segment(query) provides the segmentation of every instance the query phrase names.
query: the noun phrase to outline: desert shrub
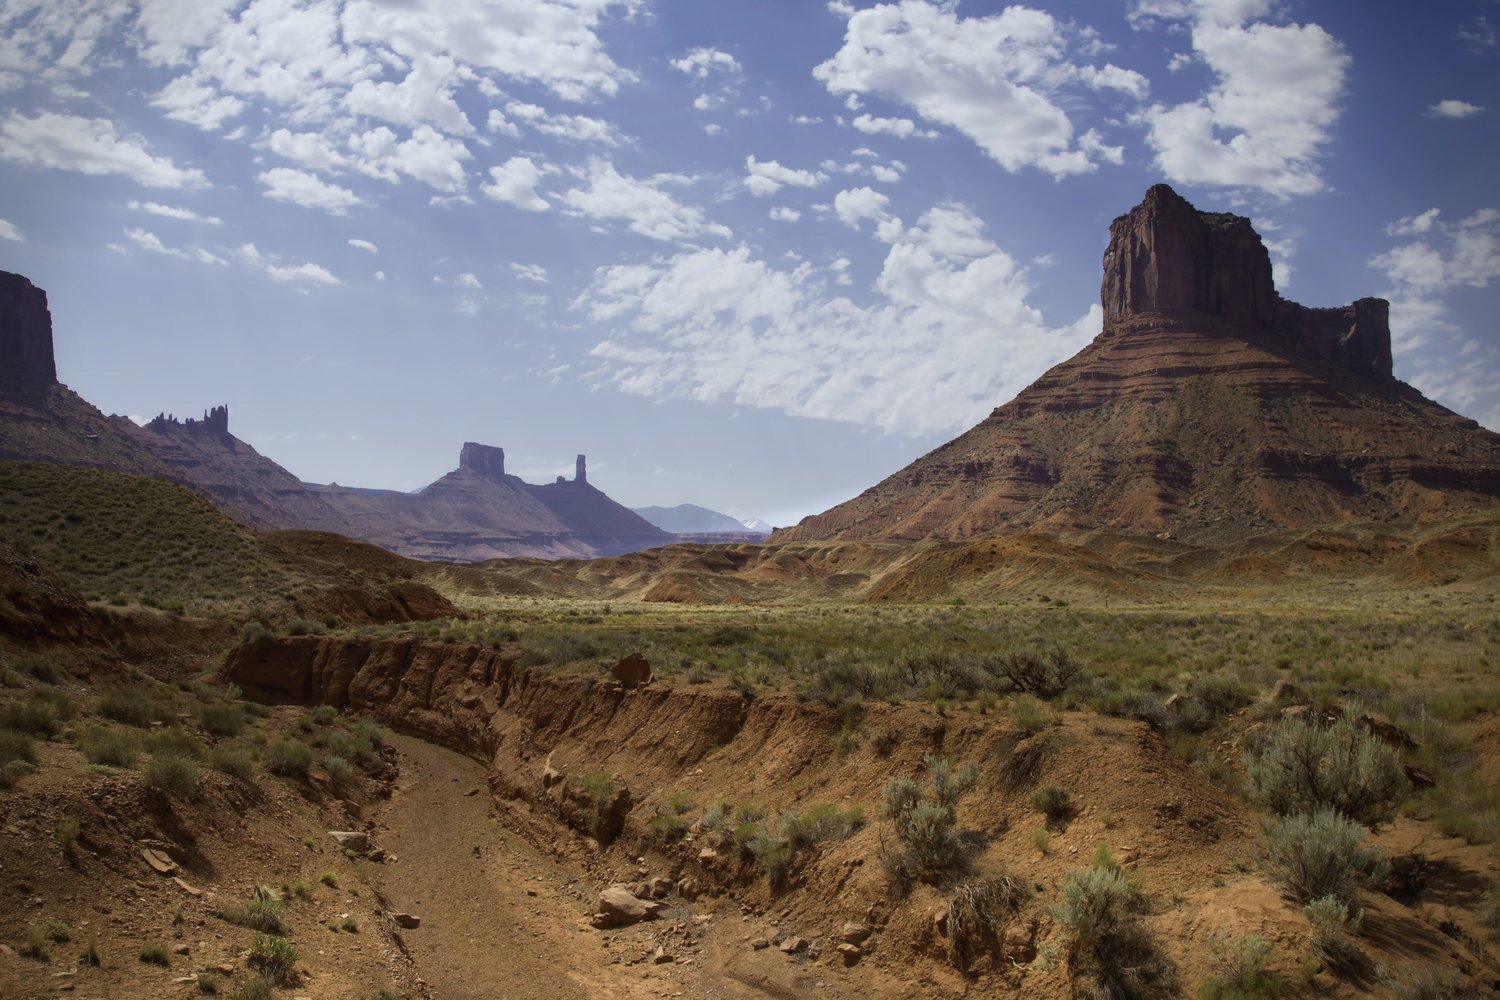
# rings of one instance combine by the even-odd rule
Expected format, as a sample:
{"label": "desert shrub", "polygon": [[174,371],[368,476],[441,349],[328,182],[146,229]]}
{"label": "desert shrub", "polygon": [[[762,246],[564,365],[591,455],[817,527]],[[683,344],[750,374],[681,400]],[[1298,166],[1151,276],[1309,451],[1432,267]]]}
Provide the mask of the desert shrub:
{"label": "desert shrub", "polygon": [[314,754],[310,748],[302,744],[293,743],[284,739],[278,739],[270,744],[267,750],[266,767],[271,773],[283,776],[305,777],[314,761]]}
{"label": "desert shrub", "polygon": [[26,929],[26,941],[16,950],[21,956],[31,958],[37,961],[45,962],[50,960],[50,943],[46,935],[39,926],[31,926]]}
{"label": "desert shrub", "polygon": [[55,832],[56,839],[60,846],[66,849],[70,847],[78,840],[81,830],[80,822],[77,814],[65,814],[57,822]]}
{"label": "desert shrub", "polygon": [[355,734],[333,731],[327,735],[327,744],[330,751],[347,759],[366,763],[374,760],[375,752],[372,743],[366,738]]}
{"label": "desert shrub", "polygon": [[325,766],[330,779],[340,782],[347,781],[354,771],[346,759],[336,754],[329,754],[325,762]]}
{"label": "desert shrub", "polygon": [[34,690],[26,702],[17,702],[6,705],[0,712],[0,729],[28,735],[39,735],[51,738],[62,733],[67,722],[76,716],[76,708],[71,699],[63,692]]}
{"label": "desert shrub", "polygon": [[159,944],[145,946],[141,949],[138,955],[139,960],[144,963],[153,964],[165,967],[171,964],[166,946]]}
{"label": "desert shrub", "polygon": [[55,661],[49,657],[37,656],[20,656],[13,659],[10,666],[21,673],[47,684],[56,685],[64,678],[65,674]]}
{"label": "desert shrub", "polygon": [[338,888],[339,884],[339,879],[337,873],[326,868],[320,875],[319,881],[332,888]]}
{"label": "desert shrub", "polygon": [[356,918],[352,916],[345,916],[342,921],[340,926],[345,932],[354,933],[358,932],[359,926]]}
{"label": "desert shrub", "polygon": [[86,760],[91,764],[115,767],[130,767],[140,752],[140,740],[137,734],[101,726],[96,726],[87,731],[81,739],[79,746]]}
{"label": "desert shrub", "polygon": [[1071,870],[1064,875],[1064,901],[1052,908],[1052,915],[1064,930],[1064,955],[1070,972],[1091,980],[1093,994],[1101,1000],[1145,1000],[1173,994],[1176,988],[1176,974],[1149,928],[1135,915],[1140,903],[1139,883],[1116,869]]}
{"label": "desert shrub", "polygon": [[1256,690],[1254,686],[1228,674],[1206,674],[1195,679],[1189,689],[1192,696],[1207,712],[1214,716],[1230,715],[1253,702],[1256,696]]}
{"label": "desert shrub", "polygon": [[793,850],[800,850],[819,842],[845,839],[858,829],[863,821],[863,808],[857,805],[845,812],[832,804],[824,803],[813,806],[804,812],[791,809],[782,814],[779,830],[780,836],[787,841]]}
{"label": "desert shrub", "polygon": [[1222,934],[1211,932],[1207,938],[1209,952],[1220,972],[1208,977],[1199,987],[1200,1000],[1274,1000],[1281,995],[1282,983],[1280,977],[1265,970],[1265,964],[1274,949],[1274,943],[1259,934],[1230,935],[1227,931]]}
{"label": "desert shrub", "polygon": [[1284,817],[1267,828],[1265,842],[1269,875],[1284,893],[1302,904],[1328,895],[1345,904],[1361,889],[1384,880],[1389,872],[1389,862],[1382,848],[1364,848],[1365,829],[1357,823],[1346,819],[1330,807],[1314,813],[1299,813]]}
{"label": "desert shrub", "polygon": [[299,980],[294,967],[299,956],[294,947],[282,937],[269,934],[257,933],[253,939],[246,958],[248,964],[265,976],[284,986],[293,985]]}
{"label": "desert shrub", "polygon": [[98,946],[98,928],[91,925],[85,946],[80,952],[78,958],[81,963],[90,967],[98,967],[101,963],[101,957]]}
{"label": "desert shrub", "polygon": [[1030,802],[1034,808],[1051,818],[1056,818],[1065,814],[1071,808],[1071,794],[1064,788],[1054,785],[1046,785],[1033,792],[1030,798]]}
{"label": "desert shrub", "polygon": [[715,802],[706,808],[700,817],[699,822],[700,829],[706,834],[716,834],[721,835],[729,831],[730,810],[725,802]]}
{"label": "desert shrub", "polygon": [[17,760],[32,763],[36,763],[36,748],[34,739],[29,734],[8,729],[0,729],[0,764]]}
{"label": "desert shrub", "polygon": [[218,993],[219,989],[219,985],[217,977],[210,973],[199,973],[196,978],[195,984],[199,992],[206,995],[214,995]]}
{"label": "desert shrub", "polygon": [[892,855],[885,860],[887,869],[903,883],[916,874],[941,877],[966,868],[969,862],[965,845],[954,829],[956,822],[956,806],[961,797],[977,783],[980,773],[972,763],[955,770],[941,757],[929,754],[925,759],[929,777],[925,792],[910,778],[903,776],[890,779],[883,788],[880,809],[882,817],[890,820],[904,847],[904,855]]}
{"label": "desert shrub", "polygon": [[588,771],[578,776],[578,781],[581,788],[593,803],[596,810],[601,811],[607,808],[616,791],[612,777],[608,772],[600,771]]}
{"label": "desert shrub", "polygon": [[1008,791],[1016,791],[1029,786],[1036,781],[1040,774],[1043,761],[1051,746],[1046,740],[1039,740],[1027,746],[1015,747],[1010,754],[1002,760],[996,770],[996,783],[999,788]]}
{"label": "desert shrub", "polygon": [[170,723],[175,721],[175,717],[169,708],[140,691],[131,689],[118,689],[107,693],[96,704],[96,712],[104,718],[141,728],[148,728],[152,722]]}
{"label": "desert shrub", "polygon": [[286,632],[290,636],[324,635],[326,630],[322,622],[313,619],[299,618],[286,623]]}
{"label": "desert shrub", "polygon": [[172,797],[184,797],[196,790],[199,777],[199,764],[194,758],[175,751],[160,751],[153,754],[143,773],[143,782],[146,786]]}
{"label": "desert shrub", "polygon": [[242,780],[248,780],[254,776],[253,760],[250,750],[242,744],[222,744],[213,748],[208,755],[208,764],[215,770]]}
{"label": "desert shrub", "polygon": [[259,975],[254,975],[237,984],[235,991],[230,996],[230,1000],[270,1000],[274,997],[275,983],[269,979]]}
{"label": "desert shrub", "polygon": [[165,753],[201,760],[204,754],[204,749],[201,743],[178,727],[174,726],[153,731],[143,738],[143,745],[146,751],[154,754]]}
{"label": "desert shrub", "polygon": [[382,727],[370,720],[362,720],[354,725],[351,730],[354,736],[368,741],[372,747],[378,750],[384,746],[386,741],[386,734]]}
{"label": "desert shrub", "polygon": [[900,738],[899,730],[891,728],[877,731],[870,736],[870,746],[877,755],[882,757],[887,756],[891,753],[899,742]]}
{"label": "desert shrub", "polygon": [[1395,1000],[1482,1000],[1493,995],[1484,990],[1460,986],[1460,975],[1456,969],[1431,965],[1419,971],[1413,971],[1410,966],[1403,969],[1405,980],[1399,979],[1383,966],[1377,966],[1376,974]]}
{"label": "desert shrub", "polygon": [[57,919],[50,919],[43,922],[39,928],[42,934],[50,941],[56,943],[65,943],[71,941],[71,931],[67,924]]}
{"label": "desert shrub", "polygon": [[315,706],[311,711],[310,715],[317,724],[326,726],[331,725],[338,719],[340,713],[336,707],[325,705]]}
{"label": "desert shrub", "polygon": [[1026,733],[1033,733],[1039,731],[1049,723],[1050,718],[1037,699],[1028,695],[1023,695],[1015,700],[1011,707],[1011,718],[1016,727]]}
{"label": "desert shrub", "polygon": [[783,882],[790,867],[793,857],[792,848],[786,843],[769,839],[762,841],[762,846],[756,852],[758,860],[766,871],[768,880],[775,886]]}
{"label": "desert shrub", "polygon": [[276,634],[259,621],[251,620],[246,623],[241,634],[241,642],[250,646],[257,656],[263,656],[273,648],[276,640]]}
{"label": "desert shrub", "polygon": [[221,737],[232,737],[241,735],[247,726],[250,717],[236,706],[205,706],[200,713],[200,719],[205,729],[211,734]]}
{"label": "desert shrub", "polygon": [[949,963],[961,971],[966,971],[980,953],[998,948],[998,936],[1009,917],[1015,913],[1028,894],[1026,884],[1014,876],[1002,875],[958,886],[949,904]]}
{"label": "desert shrub", "polygon": [[254,898],[243,904],[231,904],[221,905],[217,912],[219,917],[227,922],[259,932],[275,934],[286,934],[289,930],[284,918],[284,908],[282,902],[272,899]]}
{"label": "desert shrub", "polygon": [[647,825],[651,833],[655,838],[664,843],[672,843],[680,839],[686,833],[689,823],[687,819],[674,811],[666,811],[654,816]]}
{"label": "desert shrub", "polygon": [[1357,953],[1346,934],[1357,931],[1362,922],[1363,912],[1356,909],[1351,917],[1348,902],[1343,902],[1332,896],[1325,896],[1310,901],[1302,910],[1311,923],[1311,941],[1315,955],[1325,964],[1334,969],[1342,969],[1350,966]]}
{"label": "desert shrub", "polygon": [[1040,853],[1046,854],[1051,844],[1052,838],[1051,833],[1044,828],[1038,828],[1031,833],[1029,839],[1030,845]]}
{"label": "desert shrub", "polygon": [[1026,647],[979,660],[979,667],[1005,689],[1049,700],[1065,692],[1080,675],[1082,668],[1066,651],[1059,647],[1044,648]]}
{"label": "desert shrub", "polygon": [[1396,752],[1364,729],[1343,718],[1333,726],[1324,728],[1286,719],[1275,728],[1258,759],[1247,761],[1248,780],[1255,797],[1272,811],[1282,816],[1330,809],[1359,824],[1373,828],[1394,818],[1397,806],[1406,796],[1407,780]]}

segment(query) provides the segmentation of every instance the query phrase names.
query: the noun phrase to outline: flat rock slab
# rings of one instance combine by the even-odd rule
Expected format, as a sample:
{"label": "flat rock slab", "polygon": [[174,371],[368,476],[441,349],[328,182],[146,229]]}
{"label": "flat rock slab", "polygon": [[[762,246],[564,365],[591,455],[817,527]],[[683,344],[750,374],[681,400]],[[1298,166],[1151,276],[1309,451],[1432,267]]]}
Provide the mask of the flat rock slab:
{"label": "flat rock slab", "polygon": [[179,870],[177,864],[167,855],[163,852],[144,847],[140,852],[143,860],[155,871],[160,874],[169,875]]}

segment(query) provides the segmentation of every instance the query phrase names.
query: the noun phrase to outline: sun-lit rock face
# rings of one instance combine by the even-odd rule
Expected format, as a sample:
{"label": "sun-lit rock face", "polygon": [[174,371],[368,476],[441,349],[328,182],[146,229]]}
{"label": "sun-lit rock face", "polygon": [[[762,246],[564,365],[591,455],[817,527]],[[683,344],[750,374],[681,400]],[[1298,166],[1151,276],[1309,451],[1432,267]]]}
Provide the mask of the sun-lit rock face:
{"label": "sun-lit rock face", "polygon": [[1246,217],[1199,211],[1165,185],[1155,185],[1134,210],[1112,222],[1101,290],[1105,321],[1100,335],[1074,357],[1050,370],[975,427],[844,504],[775,533],[770,541],[955,539],[1016,531],[1094,529],[1172,534],[1209,543],[1282,527],[1296,528],[1349,519],[1437,519],[1500,506],[1500,438],[1393,378],[1387,301],[1373,297],[1335,308],[1308,308],[1276,294],[1268,252]]}

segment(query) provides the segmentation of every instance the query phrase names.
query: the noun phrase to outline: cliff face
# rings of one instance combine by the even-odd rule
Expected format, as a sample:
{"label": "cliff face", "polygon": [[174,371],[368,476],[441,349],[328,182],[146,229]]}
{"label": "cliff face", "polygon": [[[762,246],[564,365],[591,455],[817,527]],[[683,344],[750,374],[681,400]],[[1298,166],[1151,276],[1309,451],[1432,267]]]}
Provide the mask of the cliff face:
{"label": "cliff face", "polygon": [[1106,528],[1220,542],[1275,527],[1300,527],[1347,519],[1438,519],[1500,506],[1500,438],[1393,378],[1387,302],[1370,297],[1339,308],[1307,308],[1276,294],[1268,254],[1247,218],[1198,211],[1165,185],[1156,185],[1137,208],[1113,222],[1100,291],[1106,320],[1101,334],[1079,354],[1048,372],[982,423],[848,502],[773,535],[772,542],[826,539],[909,541],[1022,531]]}
{"label": "cliff face", "polygon": [[20,275],[0,271],[0,370],[10,377],[43,384],[54,383],[56,379],[50,313],[45,292]]}

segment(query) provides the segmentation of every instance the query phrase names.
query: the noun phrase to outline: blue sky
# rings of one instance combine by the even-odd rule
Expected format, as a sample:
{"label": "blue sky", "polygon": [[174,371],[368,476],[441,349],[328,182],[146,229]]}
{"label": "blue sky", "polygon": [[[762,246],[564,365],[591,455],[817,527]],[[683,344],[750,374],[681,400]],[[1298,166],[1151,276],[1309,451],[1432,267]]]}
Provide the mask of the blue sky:
{"label": "blue sky", "polygon": [[1201,208],[1249,215],[1270,244],[1284,296],[1325,307],[1375,293],[1392,298],[1397,374],[1450,407],[1500,430],[1500,190],[1499,1],[1459,0],[1437,4],[1170,0],[1033,3],[711,3],[670,0],[251,0],[0,0],[0,268],[30,276],[52,299],[60,378],[109,413],[191,415],[228,402],[232,431],[306,480],[411,490],[452,469],[465,439],[506,447],[511,471],[546,482],[588,454],[591,481],[631,507],[688,502],[781,525],[844,500],[976,422],[1098,333],[1100,262],[1109,222],[1164,180]]}

